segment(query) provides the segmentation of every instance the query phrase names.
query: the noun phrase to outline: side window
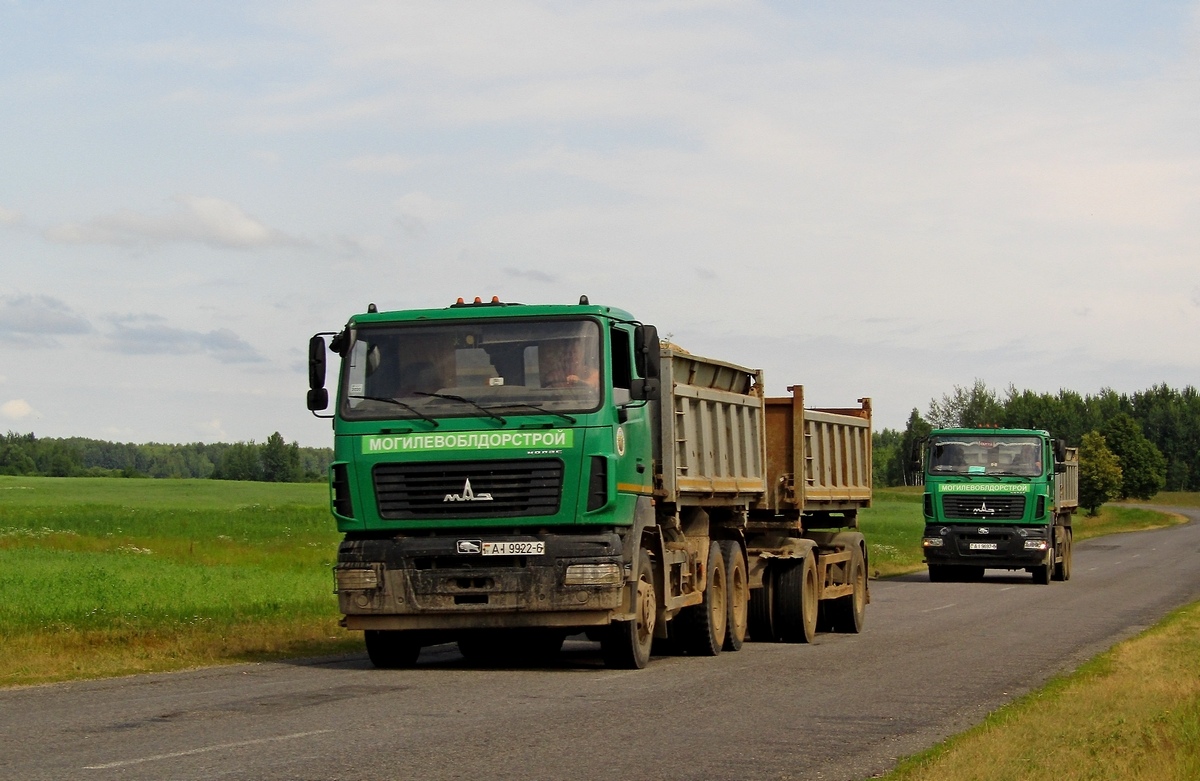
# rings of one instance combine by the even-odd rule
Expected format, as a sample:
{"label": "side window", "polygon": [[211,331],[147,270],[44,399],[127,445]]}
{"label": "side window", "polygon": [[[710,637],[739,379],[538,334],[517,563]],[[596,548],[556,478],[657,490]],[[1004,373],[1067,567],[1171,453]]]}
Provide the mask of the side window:
{"label": "side window", "polygon": [[623,328],[613,327],[610,331],[612,369],[612,384],[614,391],[614,403],[623,404],[630,401],[630,390],[633,378],[632,365],[631,332]]}

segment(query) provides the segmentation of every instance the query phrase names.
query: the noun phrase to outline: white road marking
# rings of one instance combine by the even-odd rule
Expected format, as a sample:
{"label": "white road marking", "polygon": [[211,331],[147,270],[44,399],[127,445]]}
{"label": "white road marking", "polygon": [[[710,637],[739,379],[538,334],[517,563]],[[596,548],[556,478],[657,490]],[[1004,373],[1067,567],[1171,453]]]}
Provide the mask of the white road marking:
{"label": "white road marking", "polygon": [[920,611],[920,612],[925,613],[932,612],[953,607],[957,604],[955,603],[951,603],[946,605],[945,605]]}
{"label": "white road marking", "polygon": [[221,750],[302,738],[332,732],[333,730],[326,729],[315,731],[215,745],[196,749],[114,762],[98,765],[84,767],[83,769],[91,770],[108,769],[129,766],[147,762],[169,759]]}

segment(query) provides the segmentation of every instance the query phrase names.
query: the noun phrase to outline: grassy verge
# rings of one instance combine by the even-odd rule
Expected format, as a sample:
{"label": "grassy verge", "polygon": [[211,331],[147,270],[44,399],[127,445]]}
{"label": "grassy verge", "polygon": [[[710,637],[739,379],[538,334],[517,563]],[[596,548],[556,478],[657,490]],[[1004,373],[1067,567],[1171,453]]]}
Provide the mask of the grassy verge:
{"label": "grassy verge", "polygon": [[18,478],[0,479],[0,686],[173,669],[218,663],[340,651],[361,646],[360,638],[339,628],[330,572],[339,539],[327,511],[327,488],[322,485],[232,483],[223,481]]}
{"label": "grassy verge", "polygon": [[1120,644],[1068,676],[1060,677],[1042,689],[997,710],[977,727],[899,765],[895,771],[883,777],[888,781],[1095,781],[1193,781],[1200,778],[1200,603],[1177,611],[1143,635]]}

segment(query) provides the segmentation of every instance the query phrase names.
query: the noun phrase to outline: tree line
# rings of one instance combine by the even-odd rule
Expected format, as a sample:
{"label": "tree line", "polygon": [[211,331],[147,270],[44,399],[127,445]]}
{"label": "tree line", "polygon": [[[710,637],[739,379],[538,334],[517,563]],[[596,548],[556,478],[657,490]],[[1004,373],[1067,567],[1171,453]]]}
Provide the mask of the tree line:
{"label": "tree line", "polygon": [[1064,389],[1055,394],[1009,388],[1002,394],[978,380],[971,386],[955,386],[952,392],[931,401],[924,417],[914,407],[904,430],[884,429],[874,434],[874,481],[877,486],[911,485],[920,483],[921,471],[915,459],[920,443],[933,428],[990,426],[1041,429],[1081,450],[1081,500],[1096,498],[1089,491],[1110,498],[1149,498],[1159,491],[1200,491],[1200,391],[1190,385],[1179,391],[1164,384],[1128,395],[1107,388],[1092,396]]}
{"label": "tree line", "polygon": [[38,438],[33,433],[19,434],[10,431],[0,439],[0,474],[71,477],[82,476],[220,479],[277,482],[323,481],[334,454],[331,449],[300,447],[297,442],[287,443],[279,432],[274,432],[263,442],[167,444],[157,443],[120,443],[84,438]]}

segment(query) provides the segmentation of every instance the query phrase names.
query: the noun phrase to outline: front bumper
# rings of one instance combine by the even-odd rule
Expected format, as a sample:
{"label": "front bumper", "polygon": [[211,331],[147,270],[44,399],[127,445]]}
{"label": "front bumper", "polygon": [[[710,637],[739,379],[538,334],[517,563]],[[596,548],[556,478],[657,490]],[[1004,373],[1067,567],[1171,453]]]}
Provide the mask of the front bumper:
{"label": "front bumper", "polygon": [[[490,529],[487,533],[375,539],[347,539],[340,544],[335,574],[340,610],[345,616],[344,625],[353,629],[466,629],[499,627],[604,625],[627,610],[627,566],[623,540],[618,533],[501,535]],[[544,553],[539,555],[483,556],[477,550],[480,543],[491,541],[544,543]]]}
{"label": "front bumper", "polygon": [[994,568],[1021,569],[1045,564],[1052,554],[1052,543],[1047,526],[927,524],[923,541],[923,550],[926,562],[937,565],[967,565]]}

